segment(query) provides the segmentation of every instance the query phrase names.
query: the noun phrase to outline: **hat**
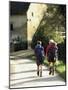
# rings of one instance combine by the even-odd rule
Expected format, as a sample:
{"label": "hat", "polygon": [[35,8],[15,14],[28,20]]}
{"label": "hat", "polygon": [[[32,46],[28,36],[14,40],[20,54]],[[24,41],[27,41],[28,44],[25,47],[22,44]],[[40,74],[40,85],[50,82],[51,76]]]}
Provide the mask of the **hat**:
{"label": "hat", "polygon": [[51,43],[55,43],[53,39],[52,39],[48,42]]}

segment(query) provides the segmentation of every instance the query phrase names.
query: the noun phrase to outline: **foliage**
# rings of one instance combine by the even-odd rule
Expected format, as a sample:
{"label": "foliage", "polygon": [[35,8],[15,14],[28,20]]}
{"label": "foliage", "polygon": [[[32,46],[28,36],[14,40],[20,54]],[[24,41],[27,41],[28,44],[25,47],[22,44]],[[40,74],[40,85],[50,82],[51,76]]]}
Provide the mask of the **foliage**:
{"label": "foliage", "polygon": [[27,41],[23,41],[21,37],[18,36],[18,37],[14,39],[14,43],[15,41],[14,46],[14,51],[24,50],[27,49]]}
{"label": "foliage", "polygon": [[33,38],[32,39],[31,47],[34,49],[35,45],[36,45],[38,40],[42,41],[42,45],[45,46],[47,46],[49,40],[48,36],[47,38],[46,35],[42,32],[44,32],[44,29],[40,28],[39,31],[38,29],[36,33],[35,33]]}
{"label": "foliage", "polygon": [[[64,7],[64,6],[59,6],[59,5],[51,5],[52,6],[48,5],[48,10],[47,10],[47,13],[44,15],[43,20],[41,21],[41,23],[45,30],[45,35],[48,35],[48,37],[53,38],[54,40],[57,41],[57,43],[63,42],[63,37],[62,37],[62,33],[61,32],[65,32],[65,26],[64,23],[67,23],[65,22],[65,18],[62,13],[60,13],[62,7]],[[45,22],[43,26],[43,22]],[[59,41],[61,41],[59,42]],[[60,8],[60,9],[59,8]],[[59,9],[59,10],[58,9]]]}
{"label": "foliage", "polygon": [[66,40],[64,40],[64,42],[58,44],[58,59],[61,60],[66,64]]}
{"label": "foliage", "polygon": [[[47,45],[49,40],[52,39],[54,39],[57,43],[61,43],[65,40],[64,39],[62,35],[62,32],[65,32],[66,27],[65,24],[66,24],[65,19],[66,19],[65,15],[66,15],[65,11],[64,11],[66,7],[64,6],[66,5],[48,5],[48,8],[46,14],[45,12],[42,20],[37,30],[37,31],[34,36],[32,40],[32,42],[31,47],[34,48],[37,42],[37,40],[41,40],[43,44],[43,46],[46,46]],[[64,8],[64,9],[62,12],[62,8]]]}

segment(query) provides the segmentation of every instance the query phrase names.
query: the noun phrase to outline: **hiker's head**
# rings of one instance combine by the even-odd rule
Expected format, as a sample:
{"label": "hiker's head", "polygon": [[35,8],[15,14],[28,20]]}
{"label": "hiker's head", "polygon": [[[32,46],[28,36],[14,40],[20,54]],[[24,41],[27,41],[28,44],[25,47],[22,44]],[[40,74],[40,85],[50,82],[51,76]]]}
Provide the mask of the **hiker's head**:
{"label": "hiker's head", "polygon": [[52,38],[49,42],[49,44],[55,44],[55,42]]}
{"label": "hiker's head", "polygon": [[43,43],[41,41],[37,41],[37,44],[41,45]]}

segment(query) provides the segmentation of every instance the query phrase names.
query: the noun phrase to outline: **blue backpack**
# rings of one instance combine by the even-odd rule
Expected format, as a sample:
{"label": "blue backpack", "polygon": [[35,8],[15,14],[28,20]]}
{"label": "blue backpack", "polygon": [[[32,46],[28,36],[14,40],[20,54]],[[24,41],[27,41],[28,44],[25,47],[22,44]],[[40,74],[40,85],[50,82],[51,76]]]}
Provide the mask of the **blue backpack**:
{"label": "blue backpack", "polygon": [[35,48],[35,53],[39,56],[44,56],[44,49],[41,45],[37,45]]}

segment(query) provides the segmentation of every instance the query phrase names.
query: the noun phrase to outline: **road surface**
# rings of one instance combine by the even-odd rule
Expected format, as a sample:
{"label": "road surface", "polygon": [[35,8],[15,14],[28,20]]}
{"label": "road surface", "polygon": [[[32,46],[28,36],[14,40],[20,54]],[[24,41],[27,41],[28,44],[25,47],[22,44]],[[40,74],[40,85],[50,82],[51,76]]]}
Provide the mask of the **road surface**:
{"label": "road surface", "polygon": [[[42,77],[37,76],[36,71],[36,69],[37,67],[35,62],[27,58],[15,58],[15,53],[14,56],[13,55],[9,57],[12,57],[10,60],[10,88],[20,88],[33,87],[37,87],[42,86],[40,87],[45,86],[52,86],[61,85],[65,85],[65,81],[55,72],[55,75],[49,75],[48,72],[49,74],[48,67],[47,66],[43,66],[43,72]],[[21,55],[21,53],[16,56],[16,57]],[[22,53],[23,55],[26,53]]]}

